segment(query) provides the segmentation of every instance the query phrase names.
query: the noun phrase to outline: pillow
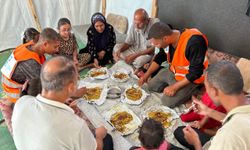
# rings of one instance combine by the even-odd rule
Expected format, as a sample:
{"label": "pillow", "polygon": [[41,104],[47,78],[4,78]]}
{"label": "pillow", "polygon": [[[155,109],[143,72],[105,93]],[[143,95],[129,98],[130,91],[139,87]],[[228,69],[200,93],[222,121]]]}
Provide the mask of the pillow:
{"label": "pillow", "polygon": [[250,93],[250,60],[244,58],[240,58],[240,60],[236,63],[238,64],[236,64],[240,71],[242,75],[244,83],[244,87],[243,90],[248,93]]}

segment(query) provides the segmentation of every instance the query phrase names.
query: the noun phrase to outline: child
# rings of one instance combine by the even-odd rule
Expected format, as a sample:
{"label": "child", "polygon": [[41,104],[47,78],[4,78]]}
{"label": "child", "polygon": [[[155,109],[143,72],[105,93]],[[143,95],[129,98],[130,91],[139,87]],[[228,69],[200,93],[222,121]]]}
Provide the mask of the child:
{"label": "child", "polygon": [[27,43],[31,41],[33,41],[35,43],[38,41],[40,33],[34,28],[27,28],[24,33],[23,38],[23,44]]}
{"label": "child", "polygon": [[87,67],[89,67],[91,66],[86,64],[90,61],[90,59],[91,57],[89,53],[86,53],[78,54],[77,48],[78,48],[75,36],[71,32],[71,24],[68,18],[61,18],[58,22],[58,29],[60,37],[59,55],[62,55],[67,57],[73,60],[77,64],[79,68],[77,69],[81,70]]}
{"label": "child", "polygon": [[[193,127],[199,129],[203,132],[211,136],[215,135],[217,129],[221,127],[221,122],[215,120],[206,116],[200,115],[195,112],[192,110],[189,112],[180,115],[181,120],[185,122],[190,122],[195,121],[190,125]],[[226,113],[226,110],[220,105],[221,106],[216,106],[206,92],[201,98],[201,100],[204,104],[213,109],[223,113]],[[196,99],[194,96],[193,99]]]}
{"label": "child", "polygon": [[139,139],[141,143],[142,147],[133,147],[129,149],[132,150],[147,150],[151,149],[158,150],[168,150],[173,149],[180,150],[180,148],[176,147],[165,140],[164,133],[164,129],[160,122],[158,122],[152,119],[145,119],[142,125],[139,130]]}

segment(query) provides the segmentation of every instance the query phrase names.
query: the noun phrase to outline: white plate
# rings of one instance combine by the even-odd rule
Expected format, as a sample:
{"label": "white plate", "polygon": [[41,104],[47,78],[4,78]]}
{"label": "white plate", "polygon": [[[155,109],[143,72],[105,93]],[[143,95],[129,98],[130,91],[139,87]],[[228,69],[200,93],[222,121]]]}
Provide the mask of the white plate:
{"label": "white plate", "polygon": [[[141,88],[137,85],[132,85],[134,86],[130,86],[126,88],[123,94],[123,96],[121,100],[121,102],[126,103],[133,105],[139,105],[146,99],[149,94],[147,93]],[[134,101],[127,98],[126,95],[126,91],[131,88],[133,88],[131,87],[138,88],[142,91],[142,97],[138,100]]]}
{"label": "white plate", "polygon": [[154,105],[156,106],[152,106],[147,109],[143,112],[142,111],[141,117],[142,115],[142,119],[149,118],[148,113],[154,111],[159,111],[167,113],[171,113],[172,116],[170,117],[168,121],[171,122],[175,119],[179,118],[179,117],[175,111],[168,107],[159,105]]}
{"label": "white plate", "polygon": [[[109,73],[107,67],[104,67],[100,68],[93,68],[89,71],[88,75],[89,74],[90,79],[94,80],[95,79],[103,80],[109,78]],[[97,76],[95,77],[91,77],[90,73],[91,75],[91,72],[95,72],[93,71],[105,71],[106,73],[107,74]]]}
{"label": "white plate", "polygon": [[84,82],[86,83],[82,83],[84,84],[80,86],[88,88],[101,87],[102,89],[102,91],[99,99],[93,101],[84,99],[84,96],[83,99],[85,100],[89,103],[92,103],[98,105],[102,105],[106,100],[108,89],[106,84],[94,83]]}
{"label": "white plate", "polygon": [[[112,79],[117,82],[126,82],[129,78],[129,74],[131,73],[127,70],[123,69],[119,69],[115,71],[114,71],[111,76],[111,80]],[[127,74],[127,78],[121,79],[115,78],[114,75],[117,74],[118,74],[121,73]]]}
{"label": "white plate", "polygon": [[124,104],[119,104],[114,106],[109,110],[103,113],[105,120],[106,120],[110,122],[111,116],[116,113],[118,112],[122,112],[125,111],[132,115],[133,119],[132,121],[131,121],[127,124],[124,126],[126,127],[124,132],[121,132],[117,131],[123,135],[127,135],[131,134],[140,126],[142,122],[141,121],[132,110],[131,110]]}

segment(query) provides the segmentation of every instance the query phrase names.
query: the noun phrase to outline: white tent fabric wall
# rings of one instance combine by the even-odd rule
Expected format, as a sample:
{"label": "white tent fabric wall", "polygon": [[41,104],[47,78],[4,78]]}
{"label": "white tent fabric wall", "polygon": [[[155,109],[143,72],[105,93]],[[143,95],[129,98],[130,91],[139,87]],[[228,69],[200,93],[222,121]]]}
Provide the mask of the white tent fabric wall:
{"label": "white tent fabric wall", "polygon": [[[73,26],[74,25],[86,24],[90,23],[90,19],[92,14],[100,10],[100,0],[33,0],[33,2],[40,24],[42,28],[49,27],[56,29],[57,25],[57,21],[62,17],[66,17],[70,19]],[[29,7],[28,0],[0,0],[0,16],[1,20],[0,27],[0,51],[10,48],[15,47],[22,43],[21,36],[25,29],[29,27],[36,27],[36,25]]]}
{"label": "white tent fabric wall", "polygon": [[128,18],[128,22],[129,26],[130,27],[133,22],[133,19],[134,11],[139,8],[144,8],[148,13],[151,17],[152,5],[153,0],[106,0],[106,17],[109,13],[113,13],[125,16]]}
{"label": "white tent fabric wall", "polygon": [[31,15],[31,13],[29,13],[28,5],[27,1],[13,0],[0,0],[0,16],[1,20],[0,27],[0,50],[1,50],[13,47],[21,43],[21,34],[26,27],[35,27],[35,24]]}

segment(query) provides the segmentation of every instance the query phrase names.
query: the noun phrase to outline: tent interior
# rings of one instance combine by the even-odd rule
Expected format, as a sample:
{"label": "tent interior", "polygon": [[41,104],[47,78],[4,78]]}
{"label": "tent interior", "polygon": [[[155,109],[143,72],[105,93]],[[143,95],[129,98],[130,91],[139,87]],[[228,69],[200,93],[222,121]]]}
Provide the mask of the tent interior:
{"label": "tent interior", "polygon": [[[27,27],[33,27],[40,31],[47,26],[57,30],[57,23],[60,18],[65,17],[71,21],[72,27],[72,31],[76,37],[78,46],[78,50],[84,48],[87,43],[87,37],[86,32],[91,23],[91,16],[96,12],[101,12],[114,27],[117,38],[115,42],[120,43],[124,42],[131,25],[133,24],[133,15],[135,10],[139,8],[145,9],[151,18],[158,18],[164,22],[172,25],[175,29],[190,28],[197,28],[208,37],[210,52],[217,58],[236,62],[241,58],[250,59],[250,27],[250,0],[219,0],[215,1],[207,0],[134,0],[49,0],[26,0],[22,1],[16,0],[0,0],[0,16],[1,20],[0,27],[0,69],[12,52],[14,48],[22,43],[23,33]],[[7,150],[12,150],[16,149],[13,141],[5,124],[1,122],[0,129],[0,149]],[[86,77],[88,70],[83,70],[80,74],[82,78]],[[4,96],[3,89],[0,87],[0,98]],[[0,119],[2,120],[2,115],[0,112]]]}

